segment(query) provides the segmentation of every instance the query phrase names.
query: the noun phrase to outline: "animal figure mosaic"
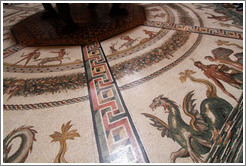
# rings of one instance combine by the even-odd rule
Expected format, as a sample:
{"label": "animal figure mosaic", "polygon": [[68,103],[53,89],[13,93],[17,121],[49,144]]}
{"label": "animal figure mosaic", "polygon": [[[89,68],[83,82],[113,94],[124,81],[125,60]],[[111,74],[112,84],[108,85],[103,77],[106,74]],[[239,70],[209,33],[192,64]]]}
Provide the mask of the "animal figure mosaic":
{"label": "animal figure mosaic", "polygon": [[243,21],[242,23],[243,17],[243,15],[237,13],[227,9],[219,4],[220,3],[215,3],[213,4],[209,4],[205,6],[203,5],[197,5],[200,7],[196,8],[202,10],[205,8],[214,10],[212,11],[219,14],[217,15],[221,15],[219,16],[209,13],[204,13],[209,15],[211,15],[206,18],[217,20],[213,23],[218,23],[219,20],[221,22],[232,21],[231,25],[241,26],[242,28],[243,24]]}
{"label": "animal figure mosaic", "polygon": [[[34,126],[22,126],[14,130],[5,137],[3,141],[3,162],[6,163],[24,163],[26,159],[28,156],[28,154],[32,152],[33,145],[33,141],[36,141],[35,137],[35,133],[37,133],[38,132],[31,128]],[[16,151],[15,153],[10,156],[8,156],[11,150],[12,145],[10,145],[15,138],[19,138],[17,137],[21,138],[21,143],[19,147]]]}
{"label": "animal figure mosaic", "polygon": [[143,30],[145,34],[149,36],[149,38],[152,38],[158,33],[154,31],[144,30],[146,29]]}
{"label": "animal figure mosaic", "polygon": [[70,59],[69,57],[65,57],[63,56],[68,55],[68,52],[64,51],[66,50],[62,48],[62,49],[59,50],[61,51],[51,51],[51,53],[58,53],[58,56],[54,57],[48,57],[44,58],[36,59],[36,61],[40,61],[38,64],[39,68],[40,67],[44,66],[44,64],[50,62],[59,61],[59,65],[63,64],[62,63],[62,60],[66,58],[69,59]]}
{"label": "animal figure mosaic", "polygon": [[[209,61],[218,63],[219,64],[225,64],[229,67],[235,70],[237,70],[233,72],[235,73],[237,71],[241,71],[242,73],[243,69],[243,62],[239,60],[242,59],[243,59],[243,54],[241,53],[234,54],[234,55],[237,59],[238,60],[234,61],[229,57],[234,51],[233,50],[221,47],[220,47],[211,51],[213,55],[213,57],[211,56],[206,56],[205,59],[209,60]],[[217,41],[217,44],[223,44],[232,45],[234,44],[230,44],[225,41]]]}
{"label": "animal figure mosaic", "polygon": [[[163,107],[166,113],[168,113],[168,124],[153,115],[146,113],[142,113],[147,117],[154,123],[150,124],[155,127],[162,132],[162,137],[166,136],[169,138],[171,138],[178,143],[181,147],[178,151],[171,153],[170,160],[171,158],[171,162],[175,162],[176,159],[180,157],[190,157],[195,162],[204,162],[201,155],[208,153],[213,144],[218,144],[221,142],[216,140],[221,128],[224,124],[226,118],[233,108],[230,103],[229,103],[223,99],[217,97],[215,98],[207,98],[202,101],[200,105],[200,112],[195,109],[194,99],[192,99],[194,93],[192,91],[187,94],[183,100],[183,110],[185,114],[191,118],[190,124],[185,123],[181,116],[181,113],[179,109],[177,104],[173,101],[167,98],[162,95],[156,97],[150,105],[150,109],[154,110],[158,107]],[[229,136],[225,139],[229,139],[230,135]]]}
{"label": "animal figure mosaic", "polygon": [[222,81],[238,89],[242,89],[243,87],[243,62],[241,61],[242,57],[242,53],[233,54],[236,58],[237,56],[237,61],[232,61],[229,57],[233,52],[233,50],[225,48],[220,47],[211,51],[214,57],[210,56],[207,56],[204,58],[210,61],[218,63],[218,64],[205,65],[201,62],[200,61],[194,62],[194,65],[203,71],[204,75],[213,80],[216,85],[227,95],[232,98],[236,101],[238,101],[234,95],[227,91],[225,87],[221,82]]}
{"label": "animal figure mosaic", "polygon": [[130,36],[126,35],[128,36],[122,36],[121,38],[122,40],[126,40],[128,42],[123,43],[119,48],[120,49],[124,46],[127,48],[132,47],[132,46],[134,42],[135,44],[136,40],[137,42],[140,37],[138,37],[134,39],[133,40]]}

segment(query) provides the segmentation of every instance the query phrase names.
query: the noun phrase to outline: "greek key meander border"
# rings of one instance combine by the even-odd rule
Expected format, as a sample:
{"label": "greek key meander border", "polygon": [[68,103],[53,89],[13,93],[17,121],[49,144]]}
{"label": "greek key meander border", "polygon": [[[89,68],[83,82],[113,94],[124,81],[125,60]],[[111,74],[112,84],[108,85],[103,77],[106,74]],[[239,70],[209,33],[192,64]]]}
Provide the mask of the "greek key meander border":
{"label": "greek key meander border", "polygon": [[[170,69],[170,68],[175,66],[188,57],[195,49],[199,44],[202,38],[202,34],[199,34],[197,41],[196,41],[193,45],[184,55],[180,57],[180,61],[178,58],[176,61],[169,65],[143,78],[127,84],[123,85],[120,88],[119,86],[119,90],[123,91],[129,89],[130,89],[157,77]],[[70,104],[74,104],[66,102],[68,101],[73,99],[68,99],[64,102],[58,101],[48,102],[48,104],[46,103],[25,104],[23,106],[22,104],[18,105],[3,105],[4,111],[19,110],[39,109],[47,108],[55,106],[60,106]],[[89,98],[88,94],[87,96],[77,97],[79,98],[73,98],[77,103],[87,101]],[[200,22],[200,25],[202,26],[204,25],[202,20],[199,15],[195,12],[193,11],[194,13],[198,18]],[[184,5],[185,7],[190,8],[188,7]],[[56,103],[60,103],[59,105]],[[82,100],[79,99],[83,98],[82,99]]]}
{"label": "greek key meander border", "polygon": [[211,35],[215,36],[224,37],[236,39],[243,39],[243,33],[238,31],[233,31],[221,29],[213,28],[209,28],[197,26],[190,26],[186,25],[172,24],[162,22],[152,21],[146,21],[144,25],[147,26],[156,27],[173,30],[187,31],[189,32],[203,34],[207,35]]}
{"label": "greek key meander border", "polygon": [[[222,29],[213,28],[209,28],[198,26],[193,26],[181,25],[177,24],[153,21],[146,21],[144,24],[144,26],[149,26],[159,28],[161,28],[173,30],[188,31],[194,33],[199,33],[204,34],[217,36],[230,38],[239,39],[243,40],[243,33],[238,31],[233,31]],[[3,58],[5,58],[22,49],[26,47],[16,44],[12,46],[3,50]],[[202,32],[201,29],[207,29],[207,32]],[[227,33],[232,33],[237,35],[232,36]],[[185,29],[178,28],[176,27],[185,27]],[[153,25],[154,22],[157,25]]]}
{"label": "greek key meander border", "polygon": [[[119,87],[119,90],[126,90],[134,87],[154,78],[169,70],[171,66],[175,67],[178,63],[182,62],[177,60],[171,64],[167,68],[165,67],[143,78],[138,80]],[[31,108],[34,109],[49,108],[50,105],[56,106],[60,106],[62,105],[57,105],[57,103],[61,103],[60,101],[56,101],[54,105],[53,102],[49,102],[49,104],[43,103],[32,104],[18,105],[4,105],[5,110],[18,110],[17,108],[23,108],[19,110],[28,110]],[[181,58],[183,60],[191,54],[194,50],[198,44],[195,42],[193,46],[190,48],[193,48],[188,50]],[[87,100],[89,99],[88,95],[86,96],[81,97],[85,99],[86,100],[78,100],[78,102],[82,102]],[[193,11],[198,17],[199,21],[200,21],[200,25],[203,25],[202,19]],[[200,43],[201,37],[201,35],[199,35],[200,39],[198,40]],[[66,101],[61,104],[65,105]],[[176,62],[177,64],[174,63]],[[75,98],[78,99],[80,98]],[[67,99],[70,100],[72,99]]]}
{"label": "greek key meander border", "polygon": [[[146,26],[150,26],[160,28],[164,28],[172,30],[175,30],[188,31],[194,33],[199,33],[204,34],[217,36],[230,38],[239,39],[243,40],[243,33],[238,31],[233,31],[221,29],[212,28],[208,28],[197,26],[190,26],[174,24],[166,23],[162,22],[150,21],[146,21],[144,25]],[[3,58],[5,58],[22,49],[26,47],[16,44],[12,46],[3,50]],[[227,34],[230,33],[237,34],[237,36],[231,36]],[[183,30],[180,28],[176,28],[177,26],[184,27],[185,27],[185,30]],[[207,32],[205,32],[199,31],[202,29],[207,29]],[[158,25],[153,25],[153,23],[155,23]]]}
{"label": "greek key meander border", "polygon": [[[202,36],[200,33],[196,41],[190,49],[183,55],[178,59],[172,63],[149,75],[145,77],[127,84],[123,85],[120,87],[119,88],[120,91],[122,91],[133,88],[159,76],[165,72],[169,70],[174,67],[180,63],[190,55],[195,49],[199,44],[201,42]],[[36,109],[49,108],[53,106],[60,106],[70,104],[72,104],[76,102],[70,102],[72,103],[66,102],[71,100],[73,99],[68,99],[66,100],[58,101],[42,103],[31,104],[17,105],[4,105],[4,110],[8,111],[11,110],[23,110]],[[87,94],[87,96],[77,97],[79,98],[72,98],[77,101],[76,103],[81,102],[83,102],[89,99]],[[83,100],[80,100],[80,98],[83,98]],[[56,104],[59,103],[61,104]]]}
{"label": "greek key meander border", "polygon": [[[130,153],[133,158],[129,159],[128,157],[129,162],[139,163],[146,162],[148,163],[149,161],[148,157],[145,151],[133,122],[126,106],[119,90],[116,82],[113,76],[109,65],[104,52],[100,43],[94,43],[94,44],[82,47],[83,58],[87,81],[92,116],[95,133],[99,156],[100,163],[110,163],[116,160],[114,156],[118,156],[116,159],[123,155],[124,156]],[[111,148],[112,141],[110,138],[114,135],[113,131],[119,127],[124,129],[127,134],[120,136],[120,139],[129,140],[123,145],[116,142],[112,146],[119,146],[123,151],[127,149],[128,153],[126,154],[123,153],[116,148]],[[100,100],[100,95],[102,91],[107,91],[109,90],[113,90],[112,95],[104,97]]]}
{"label": "greek key meander border", "polygon": [[[56,66],[52,68],[51,67],[43,68],[45,67],[41,68],[31,69],[28,67],[24,67],[26,68],[18,69],[21,67],[15,66],[11,66],[9,63],[8,66],[4,66],[3,71],[6,72],[15,72],[19,71],[19,73],[37,73],[52,72],[63,71],[71,69],[76,69],[80,67],[76,67],[78,66],[66,68],[62,66],[61,67],[57,66]],[[112,61],[117,59],[123,57],[130,55],[149,46],[153,44],[157,41],[164,37],[168,32],[163,29],[161,33],[152,39],[147,42],[143,44],[139,44],[135,46],[129,50],[126,50],[115,55],[112,54],[108,55],[107,54],[108,61]],[[9,47],[4,50],[4,58],[5,58],[24,48],[23,46],[16,44]],[[165,11],[170,13],[169,23],[173,23],[175,20],[175,18],[173,14],[169,8],[165,6],[159,6]]]}

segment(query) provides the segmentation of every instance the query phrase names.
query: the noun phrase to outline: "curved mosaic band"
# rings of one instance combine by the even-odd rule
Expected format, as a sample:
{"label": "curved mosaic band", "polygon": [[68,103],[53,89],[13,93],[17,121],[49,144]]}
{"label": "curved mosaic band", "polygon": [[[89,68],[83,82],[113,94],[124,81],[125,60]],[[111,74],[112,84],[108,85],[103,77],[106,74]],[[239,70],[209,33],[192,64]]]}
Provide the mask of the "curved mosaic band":
{"label": "curved mosaic band", "polygon": [[3,107],[3,110],[7,111],[24,110],[29,110],[40,109],[56,107],[61,106],[72,104],[73,104],[85,101],[89,99],[89,98],[88,94],[87,96],[78,97],[78,98],[67,99],[67,100],[56,101],[41,103],[31,104],[27,104],[21,105],[23,104],[17,105],[5,105],[4,103]]}
{"label": "curved mosaic band", "polygon": [[[201,41],[202,35],[200,34],[197,39],[197,40],[193,45],[187,52],[174,62],[167,66],[166,66],[159,70],[145,77],[135,81],[131,82],[120,87],[119,88],[120,91],[126,90],[142,84],[159,76],[170,69],[174,67],[185,59],[194,51]],[[38,104],[34,104],[16,105],[4,105],[3,109],[4,111],[17,110],[24,110],[27,108],[31,109],[30,108],[30,105],[34,105],[35,106],[31,108],[34,109],[48,108],[46,103],[40,103]],[[202,20],[198,14],[193,11],[194,13],[198,18],[201,26],[203,26],[204,25]],[[90,98],[87,96],[83,96],[82,98],[86,99],[81,101],[79,102],[82,102],[87,100]],[[53,105],[54,107],[59,106],[61,106],[62,105],[54,104]],[[72,100],[70,99],[69,99],[67,100]],[[57,102],[60,103],[60,101]],[[49,103],[54,103],[52,102],[51,102]],[[71,103],[69,104],[74,104],[72,103]],[[49,106],[51,105],[49,104],[48,104]],[[56,101],[55,102],[56,104]]]}
{"label": "curved mosaic band", "polygon": [[195,26],[181,25],[170,23],[172,24],[168,23],[155,21],[151,21],[149,20],[144,23],[145,27],[146,26],[156,27],[161,28],[175,30],[187,31],[190,32],[203,34],[210,35],[225,37],[229,38],[240,39],[242,40],[243,38],[243,34],[242,32],[226,30],[222,29],[210,28]]}
{"label": "curved mosaic band", "polygon": [[18,44],[16,44],[12,46],[3,50],[3,58],[5,58],[14,53],[26,47]]}
{"label": "curved mosaic band", "polygon": [[[162,38],[167,35],[168,31],[165,30],[160,28],[160,30],[157,34],[157,35],[152,38],[148,39],[146,42],[142,43],[140,42],[139,44],[135,45],[130,48],[128,48],[125,50],[115,53],[108,55],[107,54],[107,59],[109,62],[115,60],[117,60],[119,58],[125,57],[137,52],[154,44]],[[170,9],[165,6],[160,6],[167,14],[167,23],[173,23],[175,22],[175,18],[174,13],[170,11]],[[152,6],[147,6],[150,7],[154,7]]]}
{"label": "curved mosaic band", "polygon": [[[120,91],[126,90],[142,84],[159,76],[170,69],[177,65],[185,59],[194,51],[201,41],[202,37],[202,35],[199,35],[196,41],[193,45],[185,54],[175,61],[169,65],[164,67],[157,71],[145,77],[135,81],[131,82],[120,87],[119,88]],[[54,107],[70,104],[73,104],[78,102],[82,102],[87,100],[90,98],[87,96],[82,96],[84,97],[80,97],[71,99],[64,100],[65,102],[57,101],[45,103],[32,104],[18,105],[3,105],[3,109],[4,111],[17,110],[23,110],[38,109]],[[67,101],[77,101],[75,102],[66,102]],[[60,104],[62,103],[67,103],[65,104]]]}
{"label": "curved mosaic band", "polygon": [[196,41],[190,49],[183,55],[178,59],[170,64],[151,74],[145,77],[135,81],[129,83],[124,85],[119,88],[121,90],[125,90],[130,89],[143,83],[153,79],[159,76],[165,72],[169,70],[174,67],[180,63],[185,59],[191,55],[191,54],[197,47],[200,43],[202,38],[202,35],[199,35]]}
{"label": "curved mosaic band", "polygon": [[72,70],[76,69],[83,68],[83,63],[73,63],[61,65],[48,66],[42,67],[31,67],[15,66],[11,66],[11,64],[4,63],[3,67],[3,71],[5,72],[20,73],[39,73],[54,72],[65,71]]}

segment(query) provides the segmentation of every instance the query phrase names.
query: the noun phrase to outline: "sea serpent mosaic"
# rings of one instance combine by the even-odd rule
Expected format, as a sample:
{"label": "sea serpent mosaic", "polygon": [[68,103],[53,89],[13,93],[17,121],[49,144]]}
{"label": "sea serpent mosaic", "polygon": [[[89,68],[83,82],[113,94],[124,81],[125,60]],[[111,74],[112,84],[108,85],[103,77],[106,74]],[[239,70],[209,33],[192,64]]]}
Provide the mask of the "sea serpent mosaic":
{"label": "sea serpent mosaic", "polygon": [[[156,12],[158,8],[152,8],[155,13],[151,13],[151,19],[156,19],[157,28],[147,25],[141,25],[140,29],[141,33],[135,33],[128,35],[133,39],[139,38],[147,39],[139,45],[134,45],[130,48],[123,50],[117,54],[109,47],[113,45],[117,39],[109,39],[104,42],[92,44],[85,47],[79,46],[77,51],[80,59],[82,54],[85,60],[87,55],[87,62],[81,60],[79,66],[71,63],[67,64],[43,66],[38,67],[34,65],[21,67],[20,63],[12,66],[10,62],[17,59],[19,50],[24,49],[12,42],[13,37],[6,38],[4,47],[5,51],[9,50],[4,58],[7,63],[3,62],[4,68],[4,79],[3,83],[6,90],[4,94],[4,104],[11,104],[9,105],[3,105],[3,113],[5,117],[4,122],[4,134],[8,135],[9,131],[13,131],[14,126],[20,126],[26,123],[30,126],[36,126],[39,137],[44,135],[50,139],[49,134],[52,139],[58,142],[50,144],[49,148],[57,144],[56,148],[53,148],[53,155],[51,155],[49,150],[45,153],[47,146],[40,145],[45,148],[44,151],[37,147],[43,142],[39,139],[34,144],[33,152],[27,156],[23,156],[26,160],[23,162],[70,162],[74,163],[81,162],[85,163],[90,162],[103,163],[125,163],[156,162],[161,163],[170,162],[167,158],[174,159],[176,154],[171,149],[177,149],[172,145],[177,144],[177,139],[174,143],[166,138],[162,139],[163,135],[169,133],[163,131],[161,135],[157,135],[154,130],[145,130],[145,124],[148,125],[148,118],[145,123],[139,123],[146,117],[141,118],[140,112],[152,113],[151,108],[142,106],[141,103],[147,104],[152,98],[145,93],[144,88],[153,82],[160,80],[164,80],[166,75],[172,74],[172,70],[176,72],[185,65],[186,61],[190,63],[189,58],[194,56],[199,57],[199,55],[205,56],[202,52],[206,52],[206,55],[214,55],[212,56],[206,56],[218,60],[217,56],[215,56],[214,51],[223,50],[227,49],[226,53],[235,52],[232,54],[232,61],[235,59],[243,61],[243,55],[242,38],[235,38],[235,35],[219,36],[215,34],[207,34],[199,32],[187,31],[187,26],[192,27],[193,25],[188,18],[192,15],[191,21],[200,21],[195,24],[200,28],[204,27],[203,21],[207,24],[213,22],[216,18],[227,19],[233,22],[233,15],[228,15],[218,11],[206,13],[209,14],[210,18],[203,14],[203,20],[199,17],[206,11],[200,13],[193,10],[196,5],[192,4],[183,5],[179,4],[176,6],[183,6],[185,12],[178,15],[178,20],[175,21],[175,31],[164,27],[158,27],[158,21],[170,24],[174,22],[162,21],[168,16],[161,11]],[[209,145],[213,146],[206,155],[201,157],[206,160],[197,161],[193,158],[189,158],[185,153],[187,159],[181,157],[175,161],[179,163],[186,162],[220,162],[233,163],[243,162],[243,110],[242,95],[236,107],[235,106],[228,118],[223,120],[225,123],[220,132],[215,131],[214,135],[218,135],[217,140],[214,136],[214,141],[221,144],[218,146]],[[175,54],[167,59],[163,64],[156,62],[154,67],[146,66],[147,72],[137,70],[136,73],[137,78],[133,80],[129,79],[127,81],[127,76],[122,79],[118,79],[114,73],[118,71],[113,69],[113,65],[116,64],[118,59],[122,62],[126,59],[132,59],[138,56],[145,55],[139,53],[132,55],[133,58],[119,58],[131,55],[132,51],[139,51],[146,46],[148,50],[148,44],[154,44],[153,41],[159,41],[161,36],[166,43],[170,43],[164,35],[169,32],[177,32],[181,34],[191,34],[186,38],[180,39],[193,39],[186,42],[193,41],[186,45],[180,46],[181,51],[175,50]],[[85,87],[80,84],[70,87],[70,82],[62,89],[61,94],[58,91],[53,93],[59,95],[64,95],[65,98],[52,99],[45,95],[52,92],[51,89],[59,89],[58,84],[64,82],[59,79],[49,82],[50,79],[45,80],[46,84],[40,89],[43,90],[49,87],[48,93],[43,93],[39,94],[40,85],[39,76],[43,80],[48,76],[57,74],[52,72],[58,71],[63,74],[61,71],[70,70],[74,68],[81,68],[82,79],[87,83],[89,95],[87,95]],[[38,129],[47,123],[54,125],[53,119],[59,120],[59,114],[61,118],[67,118],[56,124],[63,124],[60,132],[52,130],[48,133]],[[168,93],[169,86],[163,86],[154,90],[157,92],[165,91],[169,98],[179,102],[180,104],[177,106],[181,108],[181,103],[178,99],[182,94],[183,90],[175,94]],[[42,118],[46,123],[42,123],[34,118],[36,117],[29,118],[26,114],[34,115],[39,114],[46,117],[47,110],[53,117]],[[213,24],[219,30],[232,26],[239,29],[243,31],[243,27],[237,27],[232,24],[223,24],[218,21]],[[142,88],[144,93],[139,97],[143,100],[131,100],[135,102],[128,102],[134,94],[128,94],[134,92]],[[161,7],[168,6],[175,10],[175,15],[179,14],[177,8],[174,4],[157,4],[156,6]],[[190,81],[201,83],[197,77],[190,76],[183,72],[183,76]],[[193,92],[190,92],[182,101],[191,101],[193,104]],[[126,42],[119,37],[119,44],[112,48],[120,50],[120,46]],[[216,86],[213,87],[207,86],[206,95],[212,97],[214,93],[208,93],[209,87],[213,90]],[[205,40],[212,38],[214,42],[207,45],[203,45]],[[74,129],[69,130],[72,125],[70,125],[71,120],[78,128],[78,132]],[[31,78],[34,74],[26,75],[25,73],[41,73],[37,78]],[[66,145],[66,140],[73,139],[77,137],[71,145]],[[127,106],[127,108],[121,95],[121,90],[124,91],[124,96]],[[141,31],[143,29],[154,33],[150,35]],[[64,74],[72,75],[78,70],[74,70]],[[229,88],[229,92],[233,93],[238,100],[238,95]],[[188,134],[182,131],[178,131],[177,135]],[[210,4],[208,11],[214,11],[211,6],[216,4]],[[30,90],[31,81],[36,88]],[[3,152],[8,154],[11,145]],[[45,97],[42,101],[35,100],[34,95],[38,99]],[[64,110],[70,115],[68,116],[62,115]],[[83,119],[79,119],[78,115],[83,113]],[[195,88],[191,90],[198,91],[203,88]],[[197,129],[194,122],[189,124]],[[3,27],[9,29],[12,25],[7,25]],[[7,159],[12,156],[12,152],[7,155]],[[219,52],[221,56],[225,57],[224,52]],[[147,53],[158,53],[151,50],[150,52],[146,50]],[[188,67],[192,69],[197,70],[197,68],[193,66]],[[189,87],[185,85],[181,85],[177,88],[184,87]],[[223,47],[213,49],[217,45]],[[194,96],[198,101],[202,98]],[[170,79],[175,82],[178,78]],[[223,41],[223,37],[227,38],[227,41]],[[195,58],[197,60],[211,60]],[[23,87],[24,80],[27,87]],[[21,92],[20,89],[29,90]],[[190,116],[193,121],[195,116]],[[142,109],[136,109],[139,105]],[[156,125],[157,129],[159,130],[160,126]],[[15,146],[16,141],[11,143]],[[183,112],[188,116],[187,111]],[[72,92],[76,89],[76,94]],[[82,94],[77,90],[82,90]],[[182,113],[182,108],[178,110]],[[155,30],[159,29],[158,34]],[[57,130],[60,126],[56,125]],[[188,23],[184,22],[186,18]],[[21,112],[18,110],[27,110]],[[177,152],[181,150],[178,147]],[[161,14],[165,15],[160,18]],[[107,55],[110,51],[112,54]],[[201,7],[205,7],[201,3]],[[6,12],[14,12],[10,10]],[[187,13],[187,17],[183,13]],[[216,16],[223,14],[224,16]],[[142,38],[147,36],[150,38]],[[123,48],[127,48],[124,44]],[[46,141],[46,145],[50,140]],[[60,142],[60,150],[58,144]],[[156,14],[158,18],[154,17]],[[113,62],[108,64],[111,60]],[[217,96],[215,91],[215,98]],[[68,112],[65,110],[69,108]],[[120,86],[117,85],[118,81]],[[13,16],[11,19],[15,19]],[[195,72],[198,74],[201,72]],[[72,87],[75,89],[69,89]],[[70,91],[65,91],[67,89]]]}
{"label": "sea serpent mosaic", "polygon": [[[225,123],[221,129],[221,131],[219,134],[220,138],[219,136],[216,141],[218,141],[221,137],[221,144],[224,144],[229,141],[225,138],[229,136],[227,135],[232,135],[232,137],[230,141],[227,145],[228,146],[222,146],[216,147],[214,144],[212,147],[206,162],[211,163],[232,163],[239,162],[243,157],[243,107],[243,94],[240,98],[238,103],[236,107],[232,110],[230,114],[226,120]],[[232,123],[230,127],[228,129],[228,123]]]}
{"label": "sea serpent mosaic", "polygon": [[128,111],[123,100],[116,83],[109,68],[107,61],[99,43],[94,43],[96,44],[89,45],[83,48],[83,52],[84,64],[86,70],[86,74],[88,82],[88,88],[95,132],[100,162],[119,162],[119,158],[123,162],[132,163],[136,163],[149,162],[148,158],[143,147]]}

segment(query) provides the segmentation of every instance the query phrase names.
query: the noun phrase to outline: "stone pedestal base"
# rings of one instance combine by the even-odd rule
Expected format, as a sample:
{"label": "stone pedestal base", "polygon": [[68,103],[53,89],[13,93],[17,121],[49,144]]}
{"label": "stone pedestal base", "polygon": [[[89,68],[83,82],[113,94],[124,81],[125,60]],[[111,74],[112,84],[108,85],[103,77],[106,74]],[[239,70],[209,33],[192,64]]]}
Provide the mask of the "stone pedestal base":
{"label": "stone pedestal base", "polygon": [[13,26],[12,31],[18,44],[29,46],[45,46],[68,45],[86,45],[91,44],[97,41],[102,41],[109,38],[143,24],[145,21],[145,15],[144,8],[135,4],[122,4],[121,7],[127,9],[129,15],[119,15],[115,16],[109,14],[110,10],[110,4],[98,4],[95,10],[89,10],[86,4],[70,4],[71,11],[71,15],[73,19],[77,26],[73,31],[66,29],[64,22],[58,17],[54,17],[42,19],[41,16],[43,11],[31,16],[28,18]]}

